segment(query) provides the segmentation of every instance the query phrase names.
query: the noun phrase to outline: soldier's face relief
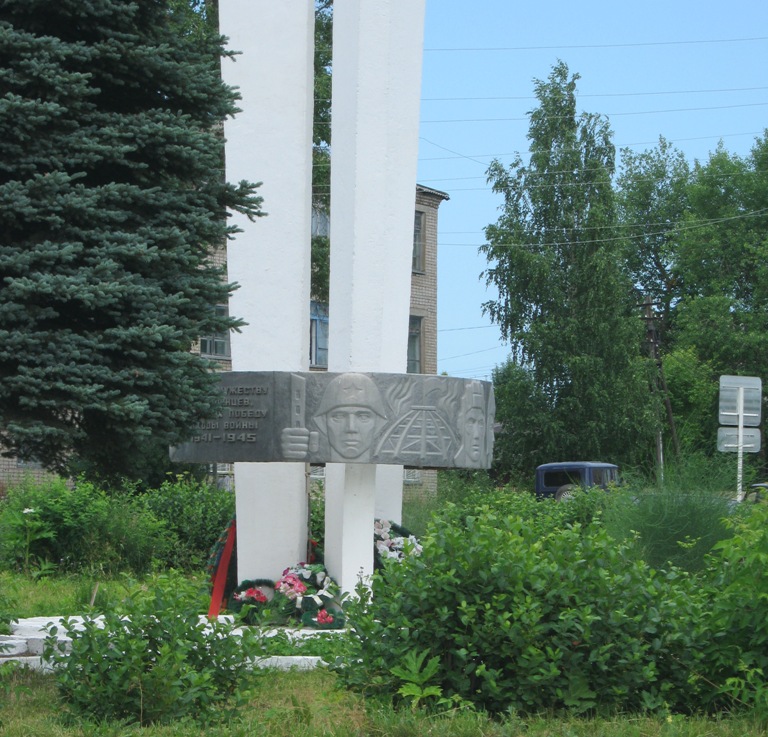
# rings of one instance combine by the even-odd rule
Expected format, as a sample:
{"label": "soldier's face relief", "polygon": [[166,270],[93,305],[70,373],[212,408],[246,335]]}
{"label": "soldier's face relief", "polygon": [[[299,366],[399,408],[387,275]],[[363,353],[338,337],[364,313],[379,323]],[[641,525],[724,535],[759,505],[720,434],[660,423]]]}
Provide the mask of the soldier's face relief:
{"label": "soldier's face relief", "polygon": [[484,448],[484,438],[486,430],[485,414],[481,409],[473,408],[467,414],[465,420],[463,433],[464,437],[464,448],[469,458],[473,461],[479,461]]}
{"label": "soldier's face relief", "polygon": [[373,443],[376,427],[376,414],[370,409],[363,406],[343,406],[332,409],[327,415],[327,430],[329,441],[333,449],[343,457],[350,459],[357,458],[370,449]]}

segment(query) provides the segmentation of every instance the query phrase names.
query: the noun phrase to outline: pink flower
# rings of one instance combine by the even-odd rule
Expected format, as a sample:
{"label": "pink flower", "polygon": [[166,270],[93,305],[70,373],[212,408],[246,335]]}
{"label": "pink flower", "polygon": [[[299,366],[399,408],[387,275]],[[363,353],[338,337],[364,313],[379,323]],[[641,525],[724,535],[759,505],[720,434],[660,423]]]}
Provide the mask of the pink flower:
{"label": "pink flower", "polygon": [[262,603],[266,602],[267,598],[263,591],[259,588],[255,587],[251,587],[245,591],[244,596],[247,599],[251,599],[257,602]]}
{"label": "pink flower", "polygon": [[321,609],[317,615],[317,622],[320,624],[330,624],[334,622],[334,617],[325,609]]}
{"label": "pink flower", "polygon": [[307,591],[307,587],[294,573],[287,573],[281,580],[277,582],[277,590],[288,598],[291,599],[295,599]]}
{"label": "pink flower", "polygon": [[247,602],[252,601],[260,603],[264,603],[269,600],[263,590],[257,587],[250,587],[244,591],[235,593],[234,596],[235,600],[242,602]]}

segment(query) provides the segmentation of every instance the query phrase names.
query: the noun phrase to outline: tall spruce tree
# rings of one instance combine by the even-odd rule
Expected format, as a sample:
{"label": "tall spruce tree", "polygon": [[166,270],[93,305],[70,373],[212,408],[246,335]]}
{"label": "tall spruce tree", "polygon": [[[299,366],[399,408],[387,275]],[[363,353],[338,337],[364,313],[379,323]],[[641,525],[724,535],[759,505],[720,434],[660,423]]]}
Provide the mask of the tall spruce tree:
{"label": "tall spruce tree", "polygon": [[232,287],[210,256],[232,231],[226,220],[227,208],[254,216],[261,214],[254,184],[224,182],[221,121],[235,112],[236,93],[220,81],[219,60],[226,53],[218,34],[197,32],[179,14],[181,5],[164,0],[0,0],[0,444],[5,452],[40,460],[48,469],[65,470],[75,462],[130,475],[147,447],[178,442],[196,421],[215,412],[217,401],[210,364],[189,352],[198,337],[235,328],[239,321],[216,314],[215,305],[227,302]]}
{"label": "tall spruce tree", "polygon": [[641,359],[642,325],[631,283],[622,263],[612,178],[616,156],[608,121],[594,114],[577,114],[575,92],[578,75],[570,76],[567,66],[559,61],[546,81],[536,81],[537,106],[530,114],[530,162],[526,165],[519,156],[507,169],[496,160],[487,173],[494,190],[504,197],[498,222],[486,228],[487,244],[482,249],[490,264],[485,274],[488,283],[498,289],[499,297],[483,305],[512,345],[512,359],[522,370],[507,367],[496,372],[495,379],[518,382],[517,388],[498,387],[499,398],[518,397],[514,406],[496,405],[507,430],[497,442],[521,443],[521,448],[509,448],[505,456],[517,458],[521,472],[544,460],[599,460],[633,462],[651,455],[653,447],[651,430],[656,420],[649,393],[649,365]]}

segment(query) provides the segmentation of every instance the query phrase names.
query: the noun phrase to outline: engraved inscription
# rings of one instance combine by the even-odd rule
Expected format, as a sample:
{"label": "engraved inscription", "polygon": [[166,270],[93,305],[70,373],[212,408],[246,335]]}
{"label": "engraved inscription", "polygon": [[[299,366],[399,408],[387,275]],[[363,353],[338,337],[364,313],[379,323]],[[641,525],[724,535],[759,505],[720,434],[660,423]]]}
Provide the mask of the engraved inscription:
{"label": "engraved inscription", "polygon": [[223,387],[223,412],[220,420],[210,420],[199,422],[195,428],[198,432],[189,441],[194,444],[231,444],[240,443],[255,444],[258,440],[257,430],[261,427],[259,421],[267,416],[268,408],[259,406],[271,392],[267,385],[239,385]]}

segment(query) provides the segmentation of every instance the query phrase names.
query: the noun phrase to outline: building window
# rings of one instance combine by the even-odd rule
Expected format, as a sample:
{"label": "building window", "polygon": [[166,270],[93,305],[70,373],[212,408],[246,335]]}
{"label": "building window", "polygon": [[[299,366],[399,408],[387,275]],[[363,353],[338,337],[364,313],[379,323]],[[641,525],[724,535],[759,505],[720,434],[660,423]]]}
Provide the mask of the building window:
{"label": "building window", "polygon": [[424,262],[425,256],[425,221],[426,217],[424,212],[416,211],[415,214],[413,240],[412,272],[422,273],[426,270]]}
{"label": "building window", "polygon": [[327,368],[328,364],[328,347],[329,327],[328,306],[320,302],[312,301],[310,307],[310,367],[315,368]]}
{"label": "building window", "polygon": [[414,316],[410,316],[409,321],[408,347],[407,354],[407,373],[422,373],[422,317]]}
{"label": "building window", "polygon": [[404,468],[403,481],[406,485],[410,485],[421,484],[422,478],[420,469],[412,468]]}
{"label": "building window", "polygon": [[[217,358],[226,358],[230,356],[230,352],[229,331],[215,333],[200,339],[200,353],[205,356]],[[217,317],[228,317],[228,307],[225,305],[217,305],[215,309]]]}
{"label": "building window", "polygon": [[311,237],[329,237],[330,233],[330,224],[329,213],[324,209],[313,207],[311,213]]}

